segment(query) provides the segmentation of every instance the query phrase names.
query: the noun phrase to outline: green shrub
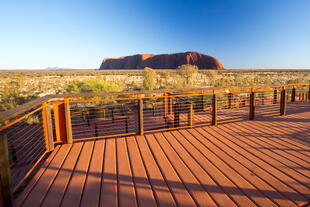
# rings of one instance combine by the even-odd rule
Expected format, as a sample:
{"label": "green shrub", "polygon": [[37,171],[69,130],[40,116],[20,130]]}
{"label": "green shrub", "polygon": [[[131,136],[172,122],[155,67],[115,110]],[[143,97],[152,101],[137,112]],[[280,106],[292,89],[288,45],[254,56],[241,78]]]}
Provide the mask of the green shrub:
{"label": "green shrub", "polygon": [[25,122],[29,125],[36,124],[40,124],[40,122],[39,117],[35,115],[32,115],[28,117],[25,119]]}
{"label": "green shrub", "polygon": [[22,96],[21,93],[22,88],[20,87],[20,83],[15,81],[11,81],[10,84],[5,84],[1,99],[0,106],[0,111],[4,111],[8,110],[12,108],[16,108],[16,107],[29,101],[38,97],[35,95]]}
{"label": "green shrub", "polygon": [[155,88],[156,84],[156,72],[152,69],[148,67],[147,66],[144,70],[143,77],[143,89],[148,90],[153,90]]}
{"label": "green shrub", "polygon": [[91,93],[110,92],[119,92],[121,91],[121,87],[118,84],[102,80],[103,79],[95,78],[89,78],[91,79],[86,79],[88,80],[74,82],[68,85],[66,89],[67,92],[70,93]]}

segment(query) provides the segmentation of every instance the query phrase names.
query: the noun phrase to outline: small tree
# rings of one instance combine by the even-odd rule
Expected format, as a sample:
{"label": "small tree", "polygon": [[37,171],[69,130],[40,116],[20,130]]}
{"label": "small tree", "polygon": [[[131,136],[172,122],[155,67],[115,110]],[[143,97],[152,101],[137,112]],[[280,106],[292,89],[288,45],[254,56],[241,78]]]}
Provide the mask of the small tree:
{"label": "small tree", "polygon": [[188,86],[190,83],[190,79],[191,81],[192,76],[198,72],[198,67],[195,65],[186,64],[179,66],[177,69],[178,73],[184,78],[186,79],[186,82]]}
{"label": "small tree", "polygon": [[215,86],[215,83],[217,76],[218,73],[217,70],[209,70],[204,73],[208,76],[208,77],[210,81],[210,85],[211,87]]}
{"label": "small tree", "polygon": [[152,69],[148,67],[147,66],[144,70],[143,77],[143,89],[148,90],[153,90],[155,88],[156,84],[156,72]]}

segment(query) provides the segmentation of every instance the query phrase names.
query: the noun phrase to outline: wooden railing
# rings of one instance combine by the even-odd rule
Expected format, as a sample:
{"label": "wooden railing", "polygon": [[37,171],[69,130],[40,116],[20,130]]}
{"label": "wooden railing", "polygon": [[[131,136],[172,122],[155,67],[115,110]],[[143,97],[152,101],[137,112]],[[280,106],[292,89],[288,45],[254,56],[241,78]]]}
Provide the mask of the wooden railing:
{"label": "wooden railing", "polygon": [[37,99],[19,107],[0,114],[0,202],[6,206],[10,206],[12,202],[12,193],[17,192],[23,185],[28,177],[32,175],[39,164],[54,148],[54,144],[69,143],[92,139],[133,135],[141,135],[150,132],[179,129],[190,127],[210,125],[247,119],[252,120],[261,117],[286,114],[287,102],[303,101],[310,100],[310,91],[309,84],[299,84],[295,85],[243,88],[190,89],[147,91],[139,91],[116,93],[97,93],[75,94],[51,95]]}

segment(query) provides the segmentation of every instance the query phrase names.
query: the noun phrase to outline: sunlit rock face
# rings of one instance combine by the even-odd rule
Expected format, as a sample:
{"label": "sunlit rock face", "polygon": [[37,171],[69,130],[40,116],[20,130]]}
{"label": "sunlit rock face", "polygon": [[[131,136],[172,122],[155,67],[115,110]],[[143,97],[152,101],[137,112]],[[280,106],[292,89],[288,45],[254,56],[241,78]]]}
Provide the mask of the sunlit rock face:
{"label": "sunlit rock face", "polygon": [[144,69],[145,67],[149,67],[155,69],[174,69],[181,65],[186,64],[196,65],[200,69],[213,69],[222,70],[224,69],[221,63],[215,58],[201,53],[195,52],[184,52],[186,53],[162,54],[158,55],[150,54],[139,54],[130,56],[126,56],[118,58],[105,58],[102,62],[100,69]]}

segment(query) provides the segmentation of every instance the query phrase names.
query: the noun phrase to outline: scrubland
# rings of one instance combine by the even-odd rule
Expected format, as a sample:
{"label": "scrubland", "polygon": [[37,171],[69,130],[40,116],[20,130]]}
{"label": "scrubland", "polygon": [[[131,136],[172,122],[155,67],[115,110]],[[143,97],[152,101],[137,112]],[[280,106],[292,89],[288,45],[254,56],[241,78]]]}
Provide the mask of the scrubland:
{"label": "scrubland", "polygon": [[221,87],[244,86],[271,85],[278,85],[300,83],[310,83],[310,70],[237,70],[239,69],[218,71],[214,70],[207,70],[189,71],[189,74],[181,73],[177,70],[166,69],[168,70],[150,70],[154,72],[146,72],[146,70],[55,70],[28,70],[0,71],[0,110],[3,111],[14,107],[35,98],[50,94],[58,94],[72,92],[80,93],[81,92],[98,92],[98,90],[109,91],[123,91],[149,89],[153,90],[160,89],[187,88],[204,88]]}

